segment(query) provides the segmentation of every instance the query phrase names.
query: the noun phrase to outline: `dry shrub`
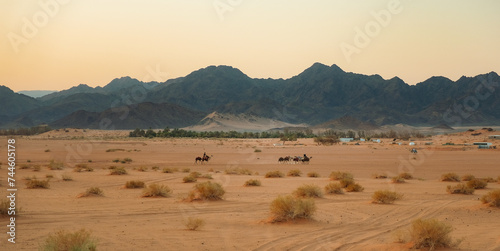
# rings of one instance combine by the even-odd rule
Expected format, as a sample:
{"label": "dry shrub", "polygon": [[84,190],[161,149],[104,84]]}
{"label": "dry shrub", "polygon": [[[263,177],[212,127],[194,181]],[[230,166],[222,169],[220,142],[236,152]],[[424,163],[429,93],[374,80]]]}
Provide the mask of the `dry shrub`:
{"label": "dry shrub", "polygon": [[403,194],[391,191],[385,190],[378,190],[380,191],[375,191],[372,197],[372,203],[388,204],[392,204],[393,202],[402,198],[403,198]]}
{"label": "dry shrub", "polygon": [[497,189],[492,191],[482,196],[481,200],[483,204],[488,204],[493,207],[500,207],[500,189]]}
{"label": "dry shrub", "polygon": [[210,174],[205,174],[203,175],[199,178],[212,179],[213,179],[212,175]]}
{"label": "dry shrub", "polygon": [[486,187],[488,183],[486,181],[479,179],[473,179],[469,181],[468,180],[467,185],[468,187],[476,189],[482,189],[486,188]]}
{"label": "dry shrub", "polygon": [[71,176],[67,175],[62,175],[62,180],[65,181],[72,181],[73,180]]}
{"label": "dry shrub", "polygon": [[184,173],[189,173],[190,172],[190,168],[183,168],[181,171]]}
{"label": "dry shrub", "polygon": [[491,177],[486,177],[488,178],[480,178],[480,180],[482,180],[488,183],[494,183],[498,181],[496,180]]}
{"label": "dry shrub", "polygon": [[143,166],[142,166],[137,169],[137,170],[141,172],[145,172],[149,169],[147,167]]}
{"label": "dry shrub", "polygon": [[475,189],[466,185],[466,184],[461,183],[454,186],[448,185],[446,190],[447,190],[448,193],[453,194],[463,194],[470,195],[474,193]]}
{"label": "dry shrub", "polygon": [[287,175],[288,176],[296,177],[300,177],[302,174],[302,172],[301,171],[297,169],[292,169],[294,170],[290,170]]}
{"label": "dry shrub", "polygon": [[449,247],[454,246],[450,235],[453,229],[448,223],[441,222],[436,219],[418,219],[413,221],[410,230],[410,241],[414,244],[414,248],[420,249],[421,248],[429,248],[429,250],[433,250],[440,247]]}
{"label": "dry shrub", "polygon": [[37,172],[41,170],[41,169],[40,165],[36,165],[33,167],[33,171]]}
{"label": "dry shrub", "polygon": [[33,179],[27,180],[26,184],[27,188],[31,189],[35,189],[42,188],[47,189],[50,187],[49,180],[39,180],[35,178]]}
{"label": "dry shrub", "polygon": [[165,167],[167,168],[163,168],[162,172],[165,173],[173,173],[178,171],[178,169],[176,168],[171,168]]}
{"label": "dry shrub", "polygon": [[172,191],[168,186],[164,185],[155,184],[151,184],[146,188],[144,188],[142,195],[142,197],[170,197],[170,196],[172,193]]}
{"label": "dry shrub", "polygon": [[62,170],[64,168],[64,164],[62,162],[58,162],[54,160],[52,160],[50,161],[48,166],[50,170]]}
{"label": "dry shrub", "polygon": [[443,181],[459,182],[460,180],[460,176],[455,173],[447,173],[442,175],[440,180]]}
{"label": "dry shrub", "polygon": [[192,183],[197,181],[197,178],[191,175],[187,175],[189,176],[185,176],[183,179],[183,182],[186,183]]}
{"label": "dry shrub", "polygon": [[261,181],[256,179],[249,179],[251,180],[247,180],[244,185],[245,186],[261,186]]}
{"label": "dry shrub", "polygon": [[353,179],[353,175],[351,173],[345,172],[335,171],[337,172],[332,172],[329,177],[330,177],[331,180],[338,180],[349,179]]}
{"label": "dry shrub", "polygon": [[274,200],[272,202],[270,206],[271,215],[271,222],[279,222],[292,220],[299,219],[310,219],[316,210],[316,206],[313,199],[307,199],[297,198],[288,194],[287,196],[280,196]]}
{"label": "dry shrub", "polygon": [[93,251],[97,250],[97,242],[95,238],[91,236],[91,232],[84,229],[81,229],[73,233],[62,230],[48,236],[44,243],[41,245],[40,250],[53,251],[60,250],[83,251]]}
{"label": "dry shrub", "polygon": [[110,170],[110,175],[123,175],[127,174],[127,172],[124,167],[116,167],[111,169]]}
{"label": "dry shrub", "polygon": [[189,175],[194,177],[197,178],[201,177],[201,173],[199,172],[194,171],[189,174]]}
{"label": "dry shrub", "polygon": [[349,185],[344,189],[348,192],[361,192],[365,189],[361,185],[357,183],[354,183]]}
{"label": "dry shrub", "polygon": [[79,195],[78,197],[82,197],[97,196],[103,196],[104,194],[102,190],[98,187],[90,187],[92,188],[88,188],[85,193]]}
{"label": "dry shrub", "polygon": [[30,166],[26,164],[22,164],[20,168],[21,169],[28,169],[32,166]]}
{"label": "dry shrub", "polygon": [[344,178],[339,181],[341,186],[343,187],[341,188],[345,188],[355,183],[354,179],[350,178]]}
{"label": "dry shrub", "polygon": [[476,178],[475,177],[475,176],[471,174],[467,174],[463,176],[462,176],[461,180],[464,181],[469,181]]}
{"label": "dry shrub", "polygon": [[125,188],[131,189],[140,188],[144,188],[145,184],[143,181],[137,181],[139,180],[134,181],[135,180],[131,181],[127,181],[125,185]]}
{"label": "dry shrub", "polygon": [[280,178],[284,177],[284,174],[280,171],[276,170],[278,171],[271,171],[267,173],[266,173],[265,177],[268,178]]}
{"label": "dry shrub", "polygon": [[218,183],[213,183],[209,181],[195,185],[193,189],[188,196],[187,200],[189,201],[200,200],[222,200],[222,198],[225,193],[225,191],[222,186]]}
{"label": "dry shrub", "polygon": [[229,168],[224,171],[225,174],[232,175],[252,175],[252,171],[248,170],[249,169],[233,168]]}
{"label": "dry shrub", "polygon": [[88,166],[87,164],[79,164],[75,165],[74,171],[77,172],[84,172],[84,171],[88,172],[92,172],[93,170],[93,168]]}
{"label": "dry shrub", "polygon": [[306,175],[309,177],[317,178],[321,176],[316,172],[310,172]]}
{"label": "dry shrub", "polygon": [[120,162],[124,163],[123,162],[127,163],[131,163],[133,160],[130,158],[125,158]]}
{"label": "dry shrub", "polygon": [[408,180],[413,179],[413,175],[409,173],[405,172],[404,173],[400,173],[398,176],[406,180]]}
{"label": "dry shrub", "polygon": [[327,194],[342,194],[344,193],[342,189],[343,188],[340,183],[336,182],[332,182],[328,184],[327,184],[324,189]]}
{"label": "dry shrub", "polygon": [[112,152],[121,151],[125,151],[125,149],[119,149],[116,148],[112,149],[107,149],[106,152]]}
{"label": "dry shrub", "polygon": [[51,174],[46,174],[46,178],[48,178],[49,179],[55,177]]}
{"label": "dry shrub", "polygon": [[151,169],[155,171],[157,171],[161,168],[158,166],[153,166]]}
{"label": "dry shrub", "polygon": [[321,198],[323,197],[323,193],[320,187],[316,185],[308,184],[298,187],[293,193],[294,195],[298,197],[317,198]]}
{"label": "dry shrub", "polygon": [[195,218],[189,217],[185,224],[188,230],[193,230],[193,231],[198,229],[205,225],[205,221],[203,219],[199,218]]}
{"label": "dry shrub", "polygon": [[392,183],[397,183],[395,184],[400,183],[404,183],[406,182],[405,179],[399,176],[394,176],[396,177],[391,178]]}
{"label": "dry shrub", "polygon": [[374,174],[371,176],[375,179],[384,179],[388,178],[387,174]]}

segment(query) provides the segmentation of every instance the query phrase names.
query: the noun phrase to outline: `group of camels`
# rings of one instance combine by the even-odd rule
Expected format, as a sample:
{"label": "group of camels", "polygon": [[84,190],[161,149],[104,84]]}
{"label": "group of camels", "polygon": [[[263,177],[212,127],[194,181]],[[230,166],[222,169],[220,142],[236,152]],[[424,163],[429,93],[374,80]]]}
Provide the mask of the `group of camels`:
{"label": "group of camels", "polygon": [[[293,164],[301,162],[301,163],[308,164],[311,158],[313,157],[309,157],[305,154],[302,156],[295,156],[293,157],[289,156],[283,157],[279,157],[278,162],[281,163],[291,163]],[[202,162],[207,162],[211,159],[213,155],[209,156],[205,153],[204,153],[202,157],[199,156],[195,158],[195,164],[201,163],[202,164],[204,163]]]}

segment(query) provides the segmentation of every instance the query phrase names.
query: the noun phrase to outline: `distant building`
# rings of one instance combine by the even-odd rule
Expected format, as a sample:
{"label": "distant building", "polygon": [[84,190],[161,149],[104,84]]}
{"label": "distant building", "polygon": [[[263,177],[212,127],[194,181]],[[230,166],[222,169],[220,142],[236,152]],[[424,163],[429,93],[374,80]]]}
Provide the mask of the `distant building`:
{"label": "distant building", "polygon": [[379,139],[372,139],[372,142],[379,143],[382,141]]}
{"label": "distant building", "polygon": [[410,142],[409,144],[410,146],[414,146],[415,144],[415,142]]}
{"label": "distant building", "polygon": [[491,146],[492,144],[493,143],[485,142],[474,142],[473,145],[478,145],[478,146],[482,145],[487,146]]}
{"label": "distant building", "polygon": [[360,138],[360,139],[361,142],[365,142],[365,139],[364,138]]}
{"label": "distant building", "polygon": [[340,142],[351,142],[355,139],[351,138],[340,138],[340,140],[339,138]]}

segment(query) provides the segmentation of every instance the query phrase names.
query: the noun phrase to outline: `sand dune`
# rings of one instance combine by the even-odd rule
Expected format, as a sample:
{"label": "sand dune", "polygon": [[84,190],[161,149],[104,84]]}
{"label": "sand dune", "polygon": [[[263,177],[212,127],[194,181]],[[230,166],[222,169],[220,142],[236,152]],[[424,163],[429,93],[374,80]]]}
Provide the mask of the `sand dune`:
{"label": "sand dune", "polygon": [[[442,135],[416,142],[419,154],[410,154],[408,145],[394,145],[387,139],[381,143],[363,142],[359,145],[318,146],[310,139],[300,139],[296,142],[288,142],[283,146],[273,146],[279,139],[237,140],[172,139],[137,139],[114,137],[98,140],[92,137],[96,132],[86,131],[82,138],[73,139],[63,138],[55,139],[48,137],[25,137],[17,139],[18,168],[24,164],[32,166],[28,169],[18,169],[16,175],[18,182],[18,204],[23,209],[18,219],[17,242],[12,250],[36,250],[48,234],[60,229],[76,230],[82,228],[90,229],[98,240],[98,250],[408,250],[408,245],[395,242],[394,234],[408,228],[412,220],[419,218],[435,218],[453,225],[452,238],[465,238],[458,248],[465,250],[500,250],[500,210],[482,205],[478,199],[487,192],[500,187],[499,183],[489,183],[487,189],[477,190],[474,195],[449,195],[444,188],[451,183],[438,181],[441,175],[448,172],[495,178],[500,175],[500,150],[479,150],[472,146],[442,146],[447,142],[463,143],[477,141],[478,137],[466,132],[455,135]],[[312,220],[274,224],[268,223],[270,202],[279,195],[289,194],[302,184],[316,184],[323,187],[330,182],[327,176],[333,171],[349,171],[364,188],[363,192],[340,195],[326,195],[322,198],[315,199],[318,209]],[[213,181],[221,183],[226,191],[223,201],[209,202],[182,202],[194,183],[183,183],[182,178],[188,174],[180,172],[169,174],[160,172],[165,167],[170,167],[213,174]],[[141,198],[141,189],[123,189],[125,182],[130,180],[142,180],[148,184],[157,183],[167,185],[174,190],[171,198]],[[404,194],[404,198],[392,205],[371,204],[371,194],[380,189],[393,190]],[[372,173],[385,173],[392,177],[403,171],[410,172],[416,178],[404,184],[393,184],[385,179],[372,179]],[[49,189],[26,189],[22,178],[34,176],[44,179],[47,174],[53,175]],[[305,154],[313,157],[310,164],[277,164],[278,156]],[[288,177],[276,179],[264,178],[266,172],[276,170],[287,172],[292,169],[301,169],[302,177]],[[207,225],[198,231],[187,231],[183,221],[192,216],[204,219]],[[104,197],[77,198],[78,194],[93,186],[99,186],[104,192]],[[226,175],[223,171],[229,168],[250,169],[255,175]],[[194,165],[194,158],[205,152],[214,157],[207,165]],[[124,166],[129,174],[120,176],[110,175],[107,168],[112,165]],[[45,165],[52,159],[66,162],[64,170],[49,170]],[[84,163],[94,168],[93,172],[72,172],[77,163]],[[244,187],[243,183],[250,178],[262,180],[262,187]],[[3,160],[0,178],[2,189],[6,186],[6,166]],[[115,158],[132,158],[131,164],[113,163]],[[320,173],[321,178],[309,178],[305,174],[312,171]],[[70,175],[74,181],[62,181],[62,175]],[[142,166],[149,168],[145,173],[134,170]],[[9,245],[5,236],[0,241],[1,246]],[[33,165],[41,165],[41,170],[37,172],[33,170]],[[160,166],[160,171],[152,171],[152,166]],[[1,150],[5,147],[7,139],[3,138]],[[124,149],[108,152],[107,149]],[[424,145],[431,140],[434,145]],[[489,132],[482,132],[481,139]]]}

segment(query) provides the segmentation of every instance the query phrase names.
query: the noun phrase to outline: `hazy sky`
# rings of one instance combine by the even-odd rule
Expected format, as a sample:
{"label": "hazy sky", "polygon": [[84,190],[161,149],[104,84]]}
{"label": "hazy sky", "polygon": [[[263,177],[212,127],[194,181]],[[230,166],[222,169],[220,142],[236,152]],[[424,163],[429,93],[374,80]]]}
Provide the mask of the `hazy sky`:
{"label": "hazy sky", "polygon": [[253,78],[291,78],[316,62],[329,65],[336,64],[346,71],[367,74],[378,74],[387,79],[397,76],[412,85],[437,75],[455,80],[463,75],[472,76],[493,71],[500,73],[500,1],[496,0],[355,0],[113,0],[1,0],[0,5],[0,85],[6,85],[15,91],[26,90],[63,90],[79,84],[101,87],[117,77],[129,76],[142,80],[165,80],[186,75],[195,70],[211,65],[228,65],[238,68]]}

